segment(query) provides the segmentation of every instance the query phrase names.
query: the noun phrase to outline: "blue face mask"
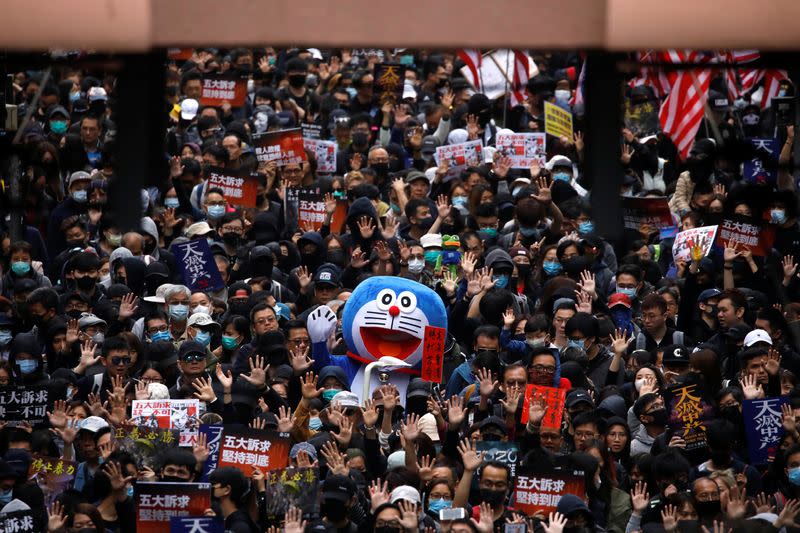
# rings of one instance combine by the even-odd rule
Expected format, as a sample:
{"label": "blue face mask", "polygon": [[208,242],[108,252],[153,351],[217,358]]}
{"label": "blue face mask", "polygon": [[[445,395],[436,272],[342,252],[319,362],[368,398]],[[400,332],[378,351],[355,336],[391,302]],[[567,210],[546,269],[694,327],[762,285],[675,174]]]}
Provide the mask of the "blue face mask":
{"label": "blue face mask", "polygon": [[499,231],[495,228],[484,228],[479,231],[479,234],[483,234],[484,235],[488,238],[493,238],[497,237]]}
{"label": "blue face mask", "polygon": [[770,212],[771,222],[775,224],[784,224],[786,221],[786,214],[785,210],[781,209],[772,209]]}
{"label": "blue face mask", "polygon": [[209,218],[220,218],[224,215],[226,210],[224,205],[210,205],[207,210]]}
{"label": "blue face mask", "polygon": [[87,191],[85,190],[76,190],[71,193],[71,196],[74,201],[79,203],[83,203],[87,202],[88,197],[87,195]]}
{"label": "blue face mask", "polygon": [[400,209],[399,205],[392,202],[391,201],[390,206],[391,210],[396,214],[400,214]]}
{"label": "blue face mask", "polygon": [[545,273],[551,276],[555,276],[561,272],[563,267],[560,263],[552,261],[544,261],[543,264],[543,269]]}
{"label": "blue face mask", "polygon": [[357,96],[357,91],[355,88],[351,87],[346,87],[345,89],[350,99],[355,98],[356,94]]}
{"label": "blue face mask", "polygon": [[200,331],[195,334],[194,340],[204,346],[208,346],[210,342],[211,336],[210,332]]}
{"label": "blue face mask", "polygon": [[0,346],[8,346],[13,338],[11,332],[7,330],[0,330]]}
{"label": "blue face mask", "polygon": [[173,304],[169,306],[169,316],[174,320],[185,320],[188,315],[188,306],[181,304]]}
{"label": "blue face mask", "polygon": [[626,330],[629,326],[631,321],[632,311],[621,305],[617,305],[610,309],[610,313],[612,320],[617,328],[620,328]]}
{"label": "blue face mask", "polygon": [[591,234],[594,230],[594,225],[592,221],[586,221],[579,224],[578,229],[579,234],[584,235]]}
{"label": "blue face mask", "polygon": [[466,207],[467,203],[467,197],[463,196],[453,196],[451,200],[453,206],[458,207]]}
{"label": "blue face mask", "polygon": [[16,275],[21,276],[27,275],[31,268],[30,263],[23,261],[16,261],[11,264],[11,269]]}
{"label": "blue face mask", "polygon": [[31,374],[36,371],[38,365],[38,361],[34,360],[18,360],[16,362],[20,370],[23,375],[27,375]]}
{"label": "blue face mask", "polygon": [[424,257],[426,262],[433,264],[435,264],[438,260],[441,255],[441,251],[435,250],[424,251]]}
{"label": "blue face mask", "polygon": [[571,176],[567,173],[563,172],[561,172],[553,174],[553,179],[556,181],[569,181],[571,180]]}
{"label": "blue face mask", "polygon": [[309,429],[316,431],[318,431],[322,426],[322,422],[320,418],[318,417],[312,417],[310,418],[309,419]]}
{"label": "blue face mask", "polygon": [[13,498],[13,489],[11,489],[4,491],[0,491],[0,504],[3,505],[10,503]]}
{"label": "blue face mask", "polygon": [[637,292],[637,288],[622,288],[618,287],[617,292],[627,295],[632,301],[636,296]]}
{"label": "blue face mask", "polygon": [[134,496],[134,488],[132,484],[131,486],[127,487],[127,495],[129,498],[133,498]]}
{"label": "blue face mask", "polygon": [[428,510],[438,515],[439,511],[452,508],[452,501],[441,498],[442,499],[431,500],[429,501]]}
{"label": "blue face mask", "polygon": [[80,91],[74,91],[76,92],[71,92],[69,95],[69,101],[73,103],[80,99],[81,95]]}
{"label": "blue face mask", "polygon": [[567,346],[567,348],[574,347],[572,348],[577,348],[583,350],[585,349],[585,339],[577,340],[568,339]]}
{"label": "blue face mask", "polygon": [[493,279],[495,286],[502,289],[507,287],[509,280],[509,275],[495,275],[494,274]]}
{"label": "blue face mask", "polygon": [[328,389],[323,391],[322,396],[323,400],[327,402],[330,402],[336,394],[337,394],[342,391],[338,389]]}
{"label": "blue face mask", "polygon": [[520,227],[519,229],[519,233],[523,236],[527,238],[531,237],[538,236],[538,231],[536,228],[524,227]]}
{"label": "blue face mask", "polygon": [[151,341],[154,342],[165,341],[169,341],[171,338],[169,331],[158,331],[150,336]]}
{"label": "blue face mask", "polygon": [[181,205],[180,204],[179,200],[175,197],[168,197],[164,199],[164,203],[165,207],[174,209],[179,207]]}
{"label": "blue face mask", "polygon": [[788,479],[791,484],[795,486],[800,486],[800,467],[789,469],[788,474]]}
{"label": "blue face mask", "polygon": [[58,135],[63,135],[67,130],[67,121],[50,121],[50,130],[54,133]]}

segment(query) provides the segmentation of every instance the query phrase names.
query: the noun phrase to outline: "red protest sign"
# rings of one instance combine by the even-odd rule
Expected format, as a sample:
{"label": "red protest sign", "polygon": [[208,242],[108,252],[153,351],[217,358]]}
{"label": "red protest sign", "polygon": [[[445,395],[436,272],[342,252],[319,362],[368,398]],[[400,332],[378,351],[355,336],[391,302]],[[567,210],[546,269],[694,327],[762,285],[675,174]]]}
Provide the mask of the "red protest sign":
{"label": "red protest sign", "polygon": [[194,48],[168,48],[167,53],[169,60],[184,61],[190,59],[194,53]]}
{"label": "red protest sign", "polygon": [[399,102],[402,98],[405,80],[405,66],[400,64],[379,63],[374,65],[373,79],[374,77],[374,94],[378,97],[378,101],[383,102],[387,100],[394,102]]}
{"label": "red protest sign", "polygon": [[639,230],[641,226],[648,225],[656,229],[666,228],[674,225],[667,197],[649,197],[645,198],[635,197],[621,197],[621,206],[623,213],[624,226],[626,229]]}
{"label": "red protest sign", "polygon": [[716,245],[723,247],[728,243],[736,244],[751,251],[754,256],[766,256],[772,247],[775,236],[774,228],[770,226],[762,226],[738,217],[730,217],[722,220],[717,233]]}
{"label": "red protest sign", "polygon": [[324,199],[318,189],[308,189],[304,188],[299,190],[298,195],[298,218],[301,229],[307,225],[311,225],[314,231],[319,231],[326,217],[326,211]]}
{"label": "red protest sign", "polygon": [[337,205],[332,217],[330,225],[330,232],[334,234],[338,234],[343,232],[347,216],[348,204],[346,200],[337,200]]}
{"label": "red protest sign", "polygon": [[225,199],[232,205],[239,205],[245,207],[255,207],[257,194],[258,178],[247,173],[243,173],[234,169],[227,169],[216,167],[209,167],[208,172],[206,190],[216,187],[222,189]]}
{"label": "red protest sign", "polygon": [[187,483],[143,482],[139,481],[134,486],[136,513],[136,531],[140,533],[161,533],[165,531],[164,524],[169,523],[172,517],[203,516],[204,511],[210,507],[211,501],[211,492],[209,483]]}
{"label": "red protest sign", "polygon": [[225,102],[229,103],[231,107],[242,107],[245,103],[247,92],[246,80],[242,78],[236,78],[228,76],[205,76],[202,81],[202,89],[200,103],[203,106],[221,107]]}
{"label": "red protest sign", "polygon": [[533,397],[544,397],[547,406],[547,410],[541,424],[541,428],[548,428],[560,430],[566,395],[566,389],[562,389],[535,385],[527,385],[524,398],[523,409],[521,416],[521,422],[527,424],[529,417],[529,411]]}
{"label": "red protest sign", "polygon": [[238,468],[250,477],[255,468],[266,471],[288,467],[288,459],[290,440],[288,434],[274,431],[260,430],[249,428],[233,430],[225,428],[222,432],[220,438],[218,468],[229,466]]}
{"label": "red protest sign", "polygon": [[254,137],[254,147],[257,159],[261,163],[275,161],[279,167],[291,164],[299,164],[307,161],[304,142],[301,128],[285,130],[264,133]]}
{"label": "red protest sign", "polygon": [[435,383],[442,383],[443,359],[446,336],[446,329],[432,326],[426,326],[423,341],[423,350],[421,376],[423,380]]}
{"label": "red protest sign", "polygon": [[530,516],[542,511],[546,517],[549,512],[554,512],[562,496],[566,494],[573,494],[585,500],[585,480],[583,471],[555,471],[547,473],[541,473],[539,468],[531,466],[524,468],[519,468],[516,479],[514,508]]}

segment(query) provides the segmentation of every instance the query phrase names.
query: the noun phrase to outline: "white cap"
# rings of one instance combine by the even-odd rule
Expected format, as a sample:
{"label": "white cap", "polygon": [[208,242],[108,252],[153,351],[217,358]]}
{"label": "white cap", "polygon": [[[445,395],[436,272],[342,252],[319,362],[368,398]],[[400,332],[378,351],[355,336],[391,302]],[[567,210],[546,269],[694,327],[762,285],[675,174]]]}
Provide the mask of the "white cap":
{"label": "white cap", "polygon": [[657,134],[652,134],[641,138],[639,142],[642,144],[645,144],[652,140],[657,140],[658,136]]}
{"label": "white cap", "polygon": [[345,408],[350,407],[359,408],[359,403],[357,395],[349,391],[339,391],[331,400],[331,405],[338,405]]}
{"label": "white cap", "polygon": [[319,49],[315,48],[307,48],[306,50],[311,53],[313,59],[318,60],[323,60],[323,57]]}
{"label": "white cap", "polygon": [[435,416],[431,413],[427,413],[419,418],[418,424],[419,430],[430,437],[432,441],[439,442],[440,438],[436,421]]}
{"label": "white cap", "polygon": [[756,329],[749,332],[745,337],[743,342],[744,346],[748,348],[752,346],[757,343],[761,342],[768,343],[771,347],[773,343],[769,334],[765,330],[761,329]]}
{"label": "white cap", "polygon": [[442,234],[424,234],[420,239],[420,243],[423,249],[430,248],[442,248]]}
{"label": "white cap", "polygon": [[458,128],[451,131],[448,135],[447,144],[458,144],[462,143],[467,142],[468,138],[468,134],[466,130],[462,128]]}
{"label": "white cap", "polygon": [[170,399],[169,389],[164,384],[158,383],[150,383],[147,388],[149,395],[149,400],[163,400]]}
{"label": "white cap", "polygon": [[396,503],[397,501],[404,500],[417,504],[421,503],[421,500],[419,492],[416,488],[406,485],[401,485],[392,490],[390,497],[391,503]]}
{"label": "white cap", "polygon": [[182,100],[180,106],[181,110],[180,115],[182,119],[187,120],[191,120],[195,118],[198,112],[199,104],[197,100],[189,98]]}
{"label": "white cap", "polygon": [[189,317],[187,322],[187,326],[191,326],[195,327],[200,326],[219,326],[219,324],[212,319],[211,316],[206,313],[194,313]]}
{"label": "white cap", "polygon": [[197,222],[189,226],[186,231],[186,236],[190,238],[201,235],[205,235],[214,231],[207,222],[203,221],[201,222]]}
{"label": "white cap", "polygon": [[88,92],[87,95],[90,102],[98,100],[107,100],[107,94],[104,88],[100,87],[91,87]]}
{"label": "white cap", "polygon": [[165,299],[164,294],[174,285],[170,283],[166,283],[159,286],[156,290],[156,294],[153,296],[146,296],[144,299],[145,301],[153,303],[158,303],[162,304],[165,303]]}
{"label": "white cap", "polygon": [[568,157],[561,155],[556,155],[549,160],[545,165],[545,167],[548,171],[552,171],[553,168],[557,166],[565,166],[572,167],[573,163]]}
{"label": "white cap", "polygon": [[80,422],[78,429],[81,430],[85,430],[94,433],[104,428],[109,427],[109,425],[103,418],[96,416],[89,416]]}

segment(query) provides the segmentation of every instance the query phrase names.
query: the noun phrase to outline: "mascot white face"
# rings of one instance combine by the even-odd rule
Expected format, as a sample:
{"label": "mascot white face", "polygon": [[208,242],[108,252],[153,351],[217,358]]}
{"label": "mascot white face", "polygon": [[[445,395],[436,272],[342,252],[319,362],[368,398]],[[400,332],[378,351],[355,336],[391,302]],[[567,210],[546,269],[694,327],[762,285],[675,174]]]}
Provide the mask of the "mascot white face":
{"label": "mascot white face", "polygon": [[392,356],[415,366],[419,364],[422,358],[424,334],[427,325],[446,328],[447,324],[444,306],[439,296],[430,289],[418,283],[401,278],[387,277],[376,277],[363,281],[348,299],[343,316],[343,335],[348,346],[353,353],[368,361],[377,360],[384,356]]}

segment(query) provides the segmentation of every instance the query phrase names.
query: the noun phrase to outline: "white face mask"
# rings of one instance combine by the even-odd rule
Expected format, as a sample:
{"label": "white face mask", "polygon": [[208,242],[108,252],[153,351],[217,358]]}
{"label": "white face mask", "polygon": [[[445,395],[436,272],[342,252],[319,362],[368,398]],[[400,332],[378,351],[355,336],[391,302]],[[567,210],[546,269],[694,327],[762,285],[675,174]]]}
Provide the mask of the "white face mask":
{"label": "white face mask", "polygon": [[409,259],[408,264],[409,271],[415,274],[421,273],[424,268],[424,260],[420,259],[412,258],[414,259]]}
{"label": "white face mask", "polygon": [[567,102],[570,100],[571,96],[571,91],[567,90],[555,90],[554,95],[557,101]]}
{"label": "white face mask", "polygon": [[643,378],[639,378],[641,379],[636,379],[634,383],[636,391],[639,392],[645,382],[645,379]]}
{"label": "white face mask", "polygon": [[209,307],[200,305],[196,307],[191,311],[191,314],[202,313],[204,313],[210,315],[210,312]]}

